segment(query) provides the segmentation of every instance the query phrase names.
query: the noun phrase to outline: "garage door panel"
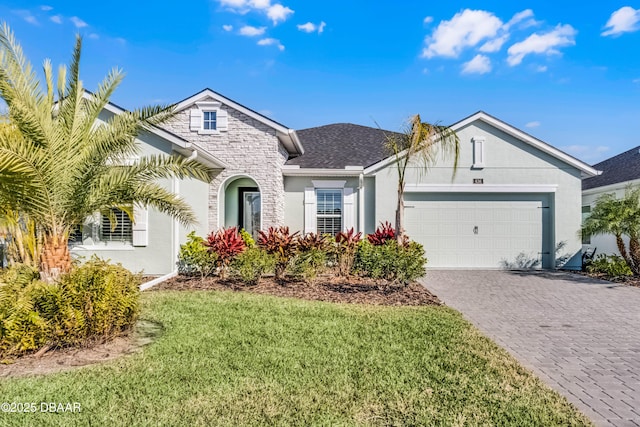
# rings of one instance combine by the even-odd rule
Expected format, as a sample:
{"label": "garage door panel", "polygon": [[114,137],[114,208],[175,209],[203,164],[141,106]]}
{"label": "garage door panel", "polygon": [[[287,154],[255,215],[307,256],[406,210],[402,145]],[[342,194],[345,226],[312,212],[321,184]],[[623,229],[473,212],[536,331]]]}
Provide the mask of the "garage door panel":
{"label": "garage door panel", "polygon": [[[405,222],[407,232],[411,238],[423,244],[431,267],[441,267],[499,268],[502,261],[513,261],[522,252],[533,258],[539,257],[542,250],[542,200],[524,201],[492,200],[490,196],[474,195],[460,195],[458,200],[414,200],[410,202],[411,208],[405,211]],[[471,196],[476,200],[468,200]]]}

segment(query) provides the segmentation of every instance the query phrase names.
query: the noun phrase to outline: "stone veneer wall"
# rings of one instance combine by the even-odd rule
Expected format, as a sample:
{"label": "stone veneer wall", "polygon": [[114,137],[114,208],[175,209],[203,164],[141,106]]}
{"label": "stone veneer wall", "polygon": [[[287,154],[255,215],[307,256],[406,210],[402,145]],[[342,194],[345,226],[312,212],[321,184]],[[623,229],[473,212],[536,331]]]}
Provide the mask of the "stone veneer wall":
{"label": "stone veneer wall", "polygon": [[222,104],[222,108],[228,112],[228,131],[215,135],[202,135],[190,130],[190,108],[183,110],[169,123],[164,125],[167,130],[199,146],[227,164],[228,168],[213,178],[209,188],[209,205],[208,228],[213,231],[218,228],[218,223],[223,225],[218,216],[220,186],[230,177],[246,175],[255,180],[261,191],[263,229],[284,224],[284,189],[282,168],[288,157],[288,153],[276,137],[276,130],[234,109]]}

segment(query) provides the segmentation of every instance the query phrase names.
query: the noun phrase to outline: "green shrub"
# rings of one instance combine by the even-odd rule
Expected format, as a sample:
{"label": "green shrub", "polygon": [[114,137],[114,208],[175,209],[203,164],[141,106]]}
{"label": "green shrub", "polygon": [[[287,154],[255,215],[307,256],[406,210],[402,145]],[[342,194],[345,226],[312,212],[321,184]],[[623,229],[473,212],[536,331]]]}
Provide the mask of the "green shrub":
{"label": "green shrub", "polygon": [[599,254],[596,258],[588,263],[586,267],[587,272],[592,273],[601,273],[611,277],[630,276],[634,274],[626,262],[622,257],[614,255]]}
{"label": "green shrub", "polygon": [[235,257],[230,266],[231,274],[239,278],[248,284],[253,285],[257,284],[260,278],[265,274],[274,270],[275,264],[275,257],[260,248],[255,247],[247,249]]}
{"label": "green shrub", "polygon": [[425,274],[426,259],[423,246],[415,242],[410,242],[406,245],[398,245],[397,240],[387,240],[383,245],[374,245],[367,240],[363,240],[358,245],[354,266],[354,270],[359,274],[377,279],[385,279],[395,283],[406,285],[416,280]]}
{"label": "green shrub", "polygon": [[256,247],[256,243],[255,240],[252,235],[243,228],[240,231],[240,236],[244,242],[247,248],[252,248]]}
{"label": "green shrub", "polygon": [[205,244],[205,240],[192,231],[188,234],[186,243],[180,246],[177,265],[178,273],[183,275],[190,276],[199,275],[201,279],[212,274],[215,271],[217,258],[217,254],[208,250]]}
{"label": "green shrub", "polygon": [[327,252],[324,250],[316,248],[312,248],[300,252],[294,257],[290,266],[290,274],[297,276],[300,276],[306,280],[309,280],[313,279],[325,269],[327,268]]}
{"label": "green shrub", "polygon": [[59,282],[50,284],[39,281],[33,271],[23,266],[12,268],[0,276],[0,355],[5,356],[34,351],[46,346],[61,347],[72,345],[81,345],[90,341],[108,339],[127,331],[136,322],[139,311],[139,287],[142,277],[133,274],[120,265],[114,265],[94,257],[86,263],[60,278]]}

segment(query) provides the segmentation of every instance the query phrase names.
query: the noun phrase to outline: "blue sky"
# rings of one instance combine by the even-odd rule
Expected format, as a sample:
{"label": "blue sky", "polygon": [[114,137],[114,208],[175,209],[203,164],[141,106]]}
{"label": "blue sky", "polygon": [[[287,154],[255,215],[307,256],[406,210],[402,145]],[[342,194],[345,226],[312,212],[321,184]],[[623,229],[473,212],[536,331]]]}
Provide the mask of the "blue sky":
{"label": "blue sky", "polygon": [[485,1],[450,2],[406,1],[395,4],[368,1],[232,0],[195,0],[179,2],[115,1],[98,3],[69,1],[32,2],[23,0],[2,2],[0,17],[11,26],[33,64],[38,67],[46,57],[58,65],[69,62],[76,32],[84,36],[82,75],[86,88],[93,89],[112,67],[120,67],[127,76],[112,100],[123,107],[132,108],[152,103],[174,103],[207,87],[295,129],[345,121],[398,131],[409,116],[418,112],[425,120],[449,125],[481,109],[591,164],[640,144],[640,3],[567,1],[519,2]]}

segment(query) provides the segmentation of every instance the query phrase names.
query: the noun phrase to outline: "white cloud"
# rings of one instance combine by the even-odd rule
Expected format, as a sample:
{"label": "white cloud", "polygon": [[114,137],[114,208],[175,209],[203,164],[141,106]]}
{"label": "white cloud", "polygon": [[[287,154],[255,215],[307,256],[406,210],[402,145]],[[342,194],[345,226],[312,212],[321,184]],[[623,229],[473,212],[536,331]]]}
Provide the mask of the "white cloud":
{"label": "white cloud", "polygon": [[51,16],[50,19],[51,21],[57,24],[61,24],[62,22],[62,15],[53,15],[55,16]]}
{"label": "white cloud", "polygon": [[427,46],[423,49],[422,56],[427,58],[431,58],[436,56],[453,57],[458,57],[461,51],[466,48],[475,46],[484,40],[495,37],[504,23],[492,13],[481,10],[474,10],[466,9],[453,16],[452,20],[446,21],[441,21],[432,34],[425,39]]}
{"label": "white cloud", "polygon": [[625,6],[612,13],[605,26],[605,30],[600,34],[603,36],[615,36],[627,32],[633,32],[639,29],[638,23],[640,22],[640,9],[637,10],[629,6]]}
{"label": "white cloud", "polygon": [[548,67],[543,65],[539,65],[541,66],[537,66],[536,69],[537,72],[546,72],[548,69]]}
{"label": "white cloud", "polygon": [[247,25],[240,28],[239,33],[244,36],[248,36],[250,37],[263,35],[266,31],[266,27],[255,27]]}
{"label": "white cloud", "polygon": [[22,18],[28,23],[34,25],[39,25],[39,23],[36,17],[28,10],[14,10],[13,12]]}
{"label": "white cloud", "polygon": [[266,14],[268,18],[272,21],[273,25],[277,25],[280,22],[286,21],[291,14],[295,13],[292,9],[279,3],[271,4],[271,0],[218,0],[221,6],[227,7],[231,9],[236,13],[245,14],[252,11],[260,11]]}
{"label": "white cloud", "polygon": [[224,6],[235,8],[240,8],[246,5],[246,0],[219,0],[220,4]]}
{"label": "white cloud", "polygon": [[324,30],[326,23],[323,21],[318,24],[317,25],[311,22],[308,22],[304,24],[298,24],[297,26],[298,30],[308,33],[311,33],[316,32],[320,35]]}
{"label": "white cloud", "polygon": [[257,44],[261,46],[269,46],[273,45],[278,47],[277,48],[281,51],[285,51],[285,46],[281,44],[279,40],[274,38],[266,38],[258,41]]}
{"label": "white cloud", "polygon": [[267,15],[272,21],[275,26],[279,22],[283,22],[287,20],[290,15],[294,13],[294,11],[287,7],[280,4],[274,4],[276,5],[269,6],[267,10]]}
{"label": "white cloud", "polygon": [[491,53],[499,51],[507,40],[508,40],[509,36],[508,34],[504,34],[504,35],[488,41],[483,44],[479,49],[480,52]]}
{"label": "white cloud", "polygon": [[224,30],[225,31],[229,32],[233,30],[233,26],[231,25],[223,25],[222,27]]}
{"label": "white cloud", "polygon": [[42,11],[50,11],[54,8],[51,6],[47,5],[44,5],[40,6],[40,8]]}
{"label": "white cloud", "polygon": [[471,60],[463,64],[462,74],[483,74],[487,73],[491,71],[491,62],[489,58],[484,55],[478,54]]}
{"label": "white cloud", "polygon": [[424,24],[428,24],[432,22],[433,22],[434,18],[431,16],[426,16],[423,21]]}
{"label": "white cloud", "polygon": [[75,28],[83,28],[88,26],[88,24],[84,21],[76,16],[74,16],[70,18],[71,22],[77,27]]}
{"label": "white cloud", "polygon": [[557,48],[567,46],[575,45],[575,36],[577,32],[572,26],[567,24],[564,25],[558,24],[555,29],[546,33],[535,33],[531,35],[523,41],[516,43],[509,48],[507,61],[510,66],[515,66],[520,64],[525,56],[529,54],[561,54]]}
{"label": "white cloud", "polygon": [[270,0],[250,0],[248,3],[253,7],[259,9],[264,9],[269,8],[271,4]]}
{"label": "white cloud", "polygon": [[532,18],[534,15],[532,9],[527,9],[522,11],[515,14],[505,25],[505,29],[509,29],[515,25],[520,23],[523,21],[527,20],[524,24],[525,26],[529,26],[536,23],[536,21],[532,19],[526,20],[528,18]]}
{"label": "white cloud", "polygon": [[632,83],[636,84],[640,84],[640,78],[635,78],[637,79],[633,79],[632,82]]}
{"label": "white cloud", "polygon": [[87,36],[91,39],[99,39],[99,35],[96,33],[91,33]]}
{"label": "white cloud", "polygon": [[541,122],[537,121],[532,121],[525,124],[525,127],[530,128],[536,128],[540,126],[541,124]]}

